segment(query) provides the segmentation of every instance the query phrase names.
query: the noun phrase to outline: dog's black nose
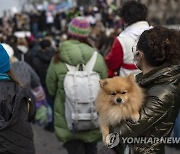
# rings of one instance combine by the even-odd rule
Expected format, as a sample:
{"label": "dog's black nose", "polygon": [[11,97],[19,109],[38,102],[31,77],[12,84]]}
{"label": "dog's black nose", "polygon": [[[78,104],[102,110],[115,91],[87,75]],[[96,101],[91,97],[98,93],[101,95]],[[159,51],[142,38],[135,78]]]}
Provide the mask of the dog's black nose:
{"label": "dog's black nose", "polygon": [[117,103],[121,103],[122,101],[122,99],[120,98],[118,98],[116,99]]}

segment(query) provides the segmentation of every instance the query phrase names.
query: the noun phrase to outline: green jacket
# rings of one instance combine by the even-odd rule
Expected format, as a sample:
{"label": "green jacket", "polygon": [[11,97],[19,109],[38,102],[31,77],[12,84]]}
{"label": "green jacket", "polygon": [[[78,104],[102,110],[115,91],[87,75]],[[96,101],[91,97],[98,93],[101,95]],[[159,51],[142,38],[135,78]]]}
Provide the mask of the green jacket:
{"label": "green jacket", "polygon": [[[65,76],[68,70],[64,62],[71,65],[75,66],[80,63],[86,64],[90,58],[94,50],[94,49],[87,45],[76,40],[67,40],[60,44],[59,55],[60,53],[60,61],[54,64],[53,60],[52,60],[48,69],[47,75],[46,78],[46,82],[49,93],[53,96],[55,96],[54,111],[54,118],[55,132],[59,140],[66,142],[71,140],[78,139],[82,140],[85,142],[92,142],[97,141],[101,139],[101,135],[99,129],[97,129],[89,131],[85,131],[73,133],[69,130],[68,130],[66,121],[65,116],[65,104],[64,106],[65,98],[65,94],[63,85],[64,79]],[[107,76],[107,68],[102,56],[99,53],[94,67],[94,71],[98,72],[100,76],[100,78],[106,78]]]}

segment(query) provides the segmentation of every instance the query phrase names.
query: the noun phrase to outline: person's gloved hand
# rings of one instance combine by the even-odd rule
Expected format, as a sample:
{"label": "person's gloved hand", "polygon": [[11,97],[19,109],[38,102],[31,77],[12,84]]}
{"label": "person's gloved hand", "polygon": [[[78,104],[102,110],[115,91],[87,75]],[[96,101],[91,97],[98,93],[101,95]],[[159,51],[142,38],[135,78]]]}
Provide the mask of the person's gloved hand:
{"label": "person's gloved hand", "polygon": [[36,102],[36,114],[35,119],[38,124],[42,126],[43,124],[43,126],[52,121],[52,110],[50,106],[48,104],[46,100],[44,100],[42,101]]}
{"label": "person's gloved hand", "polygon": [[43,104],[41,107],[40,106],[38,110],[37,108],[35,119],[39,125],[42,125],[46,124],[48,112],[47,106],[46,108]]}

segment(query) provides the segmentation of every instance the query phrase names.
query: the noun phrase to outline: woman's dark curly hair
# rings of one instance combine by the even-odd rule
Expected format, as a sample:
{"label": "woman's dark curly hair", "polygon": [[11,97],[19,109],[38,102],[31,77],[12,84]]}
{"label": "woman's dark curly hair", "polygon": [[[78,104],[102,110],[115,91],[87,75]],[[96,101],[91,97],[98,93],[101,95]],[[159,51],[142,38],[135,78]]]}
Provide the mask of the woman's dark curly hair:
{"label": "woman's dark curly hair", "polygon": [[120,10],[120,15],[128,25],[130,25],[136,22],[141,21],[145,21],[147,17],[147,7],[145,5],[135,1],[129,1],[125,3],[124,3],[123,7]]}
{"label": "woman's dark curly hair", "polygon": [[174,29],[169,29],[161,26],[157,26],[149,30],[144,31],[141,35],[139,40],[137,44],[137,49],[143,52],[146,60],[151,66],[155,66],[155,67],[163,65],[165,63],[176,64],[180,63],[180,32]]}

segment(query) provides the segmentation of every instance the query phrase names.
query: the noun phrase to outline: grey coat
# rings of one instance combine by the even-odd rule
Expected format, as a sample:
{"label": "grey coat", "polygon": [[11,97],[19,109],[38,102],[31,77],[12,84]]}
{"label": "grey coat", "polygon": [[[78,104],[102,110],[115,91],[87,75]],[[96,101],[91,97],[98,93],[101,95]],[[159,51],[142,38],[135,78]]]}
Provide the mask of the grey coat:
{"label": "grey coat", "polygon": [[18,80],[23,86],[24,87],[28,88],[29,89],[33,89],[40,85],[40,80],[37,74],[29,64],[28,64],[24,61],[18,61],[11,64],[11,69],[13,73]]}

